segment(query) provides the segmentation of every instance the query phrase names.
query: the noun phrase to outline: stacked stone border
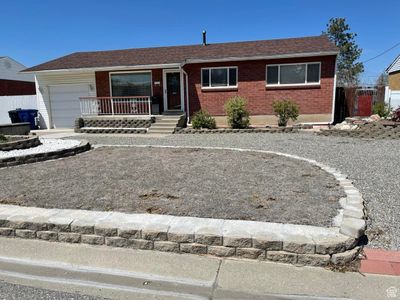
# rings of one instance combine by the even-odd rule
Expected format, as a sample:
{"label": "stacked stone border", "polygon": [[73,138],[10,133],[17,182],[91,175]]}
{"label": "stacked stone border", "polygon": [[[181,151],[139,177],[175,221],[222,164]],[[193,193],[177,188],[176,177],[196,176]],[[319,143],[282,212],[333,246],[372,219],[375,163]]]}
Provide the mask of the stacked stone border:
{"label": "stacked stone border", "polygon": [[100,117],[81,117],[76,119],[75,122],[74,131],[80,133],[91,133],[114,134],[116,133],[121,134],[125,133],[128,134],[142,134],[147,133],[148,129],[154,121],[154,117],[123,117],[125,116],[113,117],[102,116]]}
{"label": "stacked stone border", "polygon": [[211,134],[234,133],[291,133],[298,132],[299,128],[295,127],[272,127],[268,128],[259,128],[237,129],[226,128],[214,129],[204,129],[182,128],[176,128],[174,132],[174,134]]}
{"label": "stacked stone border", "polygon": [[87,141],[81,141],[81,143],[74,147],[47,152],[31,154],[21,156],[9,157],[0,159],[0,168],[14,166],[22,164],[38,162],[42,161],[56,159],[76,155],[76,154],[84,152],[91,149],[91,144]]}
{"label": "stacked stone border", "polygon": [[327,228],[313,226],[237,220],[231,220],[146,214],[128,214],[116,212],[107,212],[61,209],[49,209],[8,205],[0,205],[0,236],[46,240],[48,241],[87,244],[181,253],[206,254],[221,257],[234,257],[273,261],[301,265],[322,266],[333,265],[344,266],[358,257],[360,251],[359,240],[364,234],[366,227],[366,218],[363,199],[361,194],[347,177],[336,170],[313,160],[279,152],[219,147],[142,146],[128,146],[129,147],[139,147],[215,149],[273,154],[309,162],[333,175],[348,196],[340,200],[342,208],[335,219],[335,226]]}
{"label": "stacked stone border", "polygon": [[386,126],[378,122],[372,122],[374,123],[359,124],[357,129],[352,130],[348,130],[334,129],[336,128],[322,130],[316,133],[319,135],[326,136],[352,137],[357,138],[384,139],[400,139],[400,126]]}
{"label": "stacked stone border", "polygon": [[26,149],[40,145],[41,143],[38,136],[5,136],[8,138],[12,138],[12,140],[8,142],[2,143],[0,143],[0,151],[9,151],[19,149]]}

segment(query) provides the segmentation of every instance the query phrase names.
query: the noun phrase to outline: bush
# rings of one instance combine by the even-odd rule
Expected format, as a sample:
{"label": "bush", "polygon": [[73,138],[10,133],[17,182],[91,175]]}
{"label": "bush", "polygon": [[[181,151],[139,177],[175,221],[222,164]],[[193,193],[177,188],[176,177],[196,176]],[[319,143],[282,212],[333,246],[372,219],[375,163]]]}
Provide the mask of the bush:
{"label": "bush", "polygon": [[2,134],[0,134],[0,143],[4,143],[7,142],[8,139]]}
{"label": "bush", "polygon": [[279,118],[278,121],[278,125],[281,126],[286,126],[290,118],[294,121],[296,121],[299,115],[299,109],[298,105],[293,102],[289,100],[283,100],[281,101],[273,101],[272,106],[276,116]]}
{"label": "bush", "polygon": [[400,107],[396,108],[398,109],[393,110],[392,115],[392,121],[399,122],[400,122]]}
{"label": "bush", "polygon": [[192,120],[192,127],[195,129],[207,128],[208,129],[215,129],[216,127],[216,123],[214,118],[207,112],[203,110],[199,110],[201,111],[196,112],[193,117]]}
{"label": "bush", "polygon": [[373,114],[379,115],[379,117],[386,119],[391,114],[391,110],[390,106],[389,106],[383,102],[378,102],[373,105]]}
{"label": "bush", "polygon": [[246,108],[246,99],[240,96],[236,96],[228,99],[224,106],[225,111],[227,115],[227,120],[230,127],[234,129],[239,129],[248,128],[250,123],[249,113]]}

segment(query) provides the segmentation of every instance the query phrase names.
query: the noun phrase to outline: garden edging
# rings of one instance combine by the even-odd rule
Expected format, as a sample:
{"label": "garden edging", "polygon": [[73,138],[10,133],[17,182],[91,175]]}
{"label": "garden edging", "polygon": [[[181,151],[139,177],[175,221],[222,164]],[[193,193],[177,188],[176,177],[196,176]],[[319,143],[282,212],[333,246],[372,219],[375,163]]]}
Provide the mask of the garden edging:
{"label": "garden edging", "polygon": [[90,150],[91,146],[88,141],[82,140],[80,144],[74,147],[47,152],[31,154],[26,155],[9,157],[0,159],[0,168],[14,166],[22,164],[38,162],[42,161],[56,159],[76,155],[76,154]]}
{"label": "garden edging", "polygon": [[[19,138],[19,139],[8,141],[4,143],[0,143],[0,151],[9,151],[19,149],[25,149],[33,147],[35,147],[41,144],[41,143],[38,136],[16,136]],[[13,138],[16,137],[15,135]]]}
{"label": "garden edging", "polygon": [[36,208],[7,205],[0,205],[0,235],[4,236],[24,238],[34,238],[52,241],[101,245],[182,253],[207,254],[222,257],[232,256],[283,262],[302,265],[325,266],[330,264],[345,265],[357,257],[360,249],[357,245],[360,237],[364,234],[366,219],[362,196],[347,177],[336,170],[312,160],[288,154],[258,150],[215,147],[194,147],[150,146],[145,145],[133,147],[154,147],[220,149],[269,153],[306,161],[321,168],[335,177],[343,188],[347,196],[340,201],[343,208],[335,219],[335,227],[318,227],[314,226],[235,220],[216,219],[147,214],[128,214],[116,212],[106,212]]}

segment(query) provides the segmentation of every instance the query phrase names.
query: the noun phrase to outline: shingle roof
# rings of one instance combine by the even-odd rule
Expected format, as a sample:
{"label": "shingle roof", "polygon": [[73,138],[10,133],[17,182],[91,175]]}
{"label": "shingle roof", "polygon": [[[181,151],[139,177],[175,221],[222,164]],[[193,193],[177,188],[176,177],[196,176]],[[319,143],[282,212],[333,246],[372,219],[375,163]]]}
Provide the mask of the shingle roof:
{"label": "shingle roof", "polygon": [[315,36],[311,37],[281,39],[239,42],[221,43],[202,45],[195,45],[130,49],[106,51],[84,52],[78,52],[29,68],[23,71],[29,72],[49,70],[92,68],[124,66],[133,66],[163,64],[182,63],[195,60],[213,60],[233,58],[271,57],[275,56],[303,54],[312,53],[331,54],[338,51],[337,47],[325,36]]}

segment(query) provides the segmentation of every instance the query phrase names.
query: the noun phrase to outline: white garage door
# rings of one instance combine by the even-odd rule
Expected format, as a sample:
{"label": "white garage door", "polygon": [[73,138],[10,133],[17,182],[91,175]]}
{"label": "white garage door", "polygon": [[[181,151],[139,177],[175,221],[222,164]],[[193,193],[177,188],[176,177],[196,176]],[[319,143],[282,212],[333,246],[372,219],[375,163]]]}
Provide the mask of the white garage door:
{"label": "white garage door", "polygon": [[80,108],[79,97],[84,97],[89,95],[89,85],[85,84],[78,85],[69,85],[50,86],[50,96],[52,116],[52,120],[55,128],[73,128],[75,119],[80,116]]}

